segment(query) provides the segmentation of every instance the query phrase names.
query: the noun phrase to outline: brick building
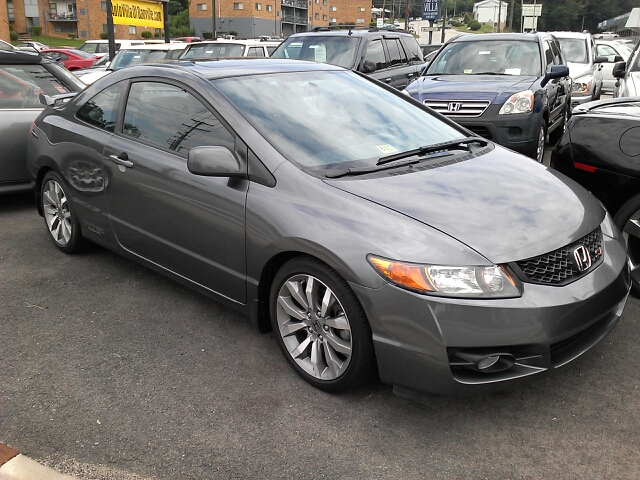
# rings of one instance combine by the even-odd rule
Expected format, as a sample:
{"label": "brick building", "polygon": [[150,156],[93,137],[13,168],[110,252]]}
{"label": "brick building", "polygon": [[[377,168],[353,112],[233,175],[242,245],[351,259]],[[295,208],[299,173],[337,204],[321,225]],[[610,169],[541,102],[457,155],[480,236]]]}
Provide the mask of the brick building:
{"label": "brick building", "polygon": [[[239,37],[244,38],[258,37],[262,35],[285,36],[310,30],[316,27],[324,27],[334,23],[343,23],[368,25],[371,17],[371,0],[222,0],[215,0],[216,33],[236,32]],[[191,27],[199,37],[205,32],[211,32],[213,28],[213,0],[191,0],[189,13]]]}
{"label": "brick building", "polygon": [[0,0],[0,40],[3,40],[9,43],[10,39],[10,34],[8,16],[8,12],[6,4],[6,0]]}
{"label": "brick building", "polygon": [[[94,0],[0,0],[0,24],[4,14],[16,33],[31,32],[32,26],[41,26],[43,35],[66,38],[72,35],[81,39],[99,39],[102,32],[106,32],[107,16],[106,1]],[[161,30],[143,26],[115,25],[115,37],[119,39],[141,39],[141,32],[147,30],[155,33]],[[2,34],[2,27],[0,27],[0,39]]]}

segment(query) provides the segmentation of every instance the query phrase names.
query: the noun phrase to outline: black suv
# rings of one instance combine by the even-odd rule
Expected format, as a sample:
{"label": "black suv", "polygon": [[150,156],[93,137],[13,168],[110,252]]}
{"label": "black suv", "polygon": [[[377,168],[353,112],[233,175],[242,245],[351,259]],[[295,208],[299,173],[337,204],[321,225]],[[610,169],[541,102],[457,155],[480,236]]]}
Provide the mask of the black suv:
{"label": "black suv", "polygon": [[428,66],[422,76],[407,87],[407,94],[477,134],[542,162],[548,132],[552,143],[561,135],[570,113],[571,103],[571,81],[568,69],[557,39],[549,34],[538,33],[534,34],[491,34],[458,36],[446,44]]}
{"label": "black suv", "polygon": [[362,72],[399,89],[403,89],[414,79],[418,77],[424,65],[424,58],[419,45],[413,36],[399,29],[379,29],[375,28],[363,29],[333,30],[326,28],[317,28],[312,31],[292,35],[286,40],[270,55],[274,58],[289,58],[327,63]]}

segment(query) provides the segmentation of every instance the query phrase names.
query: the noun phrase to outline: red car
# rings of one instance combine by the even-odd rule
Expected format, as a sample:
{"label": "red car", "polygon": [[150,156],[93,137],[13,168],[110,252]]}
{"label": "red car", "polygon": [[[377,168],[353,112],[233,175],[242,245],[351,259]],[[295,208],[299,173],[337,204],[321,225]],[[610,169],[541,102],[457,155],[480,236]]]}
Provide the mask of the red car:
{"label": "red car", "polygon": [[47,49],[40,52],[41,55],[45,55],[52,58],[60,61],[67,69],[71,71],[91,67],[99,58],[99,57],[77,49]]}

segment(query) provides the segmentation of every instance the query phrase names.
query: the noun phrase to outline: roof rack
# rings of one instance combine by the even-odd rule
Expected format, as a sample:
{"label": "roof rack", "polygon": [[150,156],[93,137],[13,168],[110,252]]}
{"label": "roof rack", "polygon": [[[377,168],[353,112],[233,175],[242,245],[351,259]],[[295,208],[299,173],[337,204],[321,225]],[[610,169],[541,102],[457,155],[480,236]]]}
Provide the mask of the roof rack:
{"label": "roof rack", "polygon": [[338,30],[348,30],[348,35],[351,35],[353,30],[357,30],[378,31],[376,30],[371,30],[372,27],[366,26],[362,26],[350,24],[343,24],[341,25],[333,25],[321,27],[315,27],[310,31],[316,32]]}

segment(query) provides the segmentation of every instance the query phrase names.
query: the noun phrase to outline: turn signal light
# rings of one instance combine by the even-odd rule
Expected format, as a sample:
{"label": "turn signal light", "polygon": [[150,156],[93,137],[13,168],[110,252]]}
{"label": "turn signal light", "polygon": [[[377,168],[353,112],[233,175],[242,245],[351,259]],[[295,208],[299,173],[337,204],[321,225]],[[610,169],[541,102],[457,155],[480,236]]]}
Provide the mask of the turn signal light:
{"label": "turn signal light", "polygon": [[424,291],[435,291],[433,287],[428,281],[423,273],[424,266],[407,264],[372,256],[369,256],[369,261],[378,269],[381,274],[393,282],[413,290]]}

